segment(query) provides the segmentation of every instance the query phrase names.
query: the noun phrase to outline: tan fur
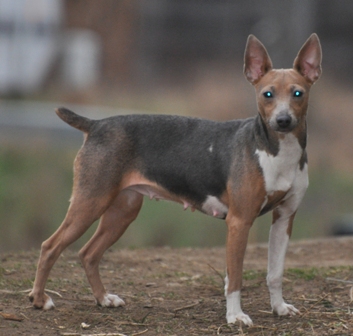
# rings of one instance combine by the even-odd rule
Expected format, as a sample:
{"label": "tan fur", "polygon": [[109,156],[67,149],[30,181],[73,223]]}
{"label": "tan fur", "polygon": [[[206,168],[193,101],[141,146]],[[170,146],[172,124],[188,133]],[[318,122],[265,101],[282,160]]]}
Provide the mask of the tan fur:
{"label": "tan fur", "polygon": [[243,174],[241,185],[236,188],[237,192],[234,194],[234,188],[231,181],[235,180],[231,176],[228,185],[228,192],[230,201],[229,210],[226,220],[228,229],[227,238],[227,272],[229,283],[227,290],[228,294],[240,290],[242,285],[242,273],[243,263],[249,232],[254,220],[258,215],[266,195],[263,176],[257,168],[249,164]]}

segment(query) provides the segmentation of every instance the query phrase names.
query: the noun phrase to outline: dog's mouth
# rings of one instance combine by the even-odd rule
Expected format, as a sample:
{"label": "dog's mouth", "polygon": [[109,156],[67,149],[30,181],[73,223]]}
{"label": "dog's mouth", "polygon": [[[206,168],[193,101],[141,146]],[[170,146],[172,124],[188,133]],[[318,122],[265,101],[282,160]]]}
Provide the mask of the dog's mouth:
{"label": "dog's mouth", "polygon": [[284,113],[280,113],[276,116],[272,118],[271,119],[269,123],[271,128],[275,131],[281,133],[288,133],[292,131],[297,125],[297,120],[290,114],[286,112]]}
{"label": "dog's mouth", "polygon": [[279,133],[283,133],[286,134],[291,132],[296,127],[294,126],[290,125],[292,126],[284,127],[278,127],[278,126],[274,128],[274,132],[275,131]]}

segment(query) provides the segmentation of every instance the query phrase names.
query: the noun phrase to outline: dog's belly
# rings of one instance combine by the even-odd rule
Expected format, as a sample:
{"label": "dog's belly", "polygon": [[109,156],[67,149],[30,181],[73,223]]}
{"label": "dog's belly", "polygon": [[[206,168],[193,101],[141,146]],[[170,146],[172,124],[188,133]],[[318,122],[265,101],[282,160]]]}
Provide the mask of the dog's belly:
{"label": "dog's belly", "polygon": [[[132,185],[127,189],[132,190],[141,194],[145,196],[149,197],[149,199],[162,200],[167,200],[171,201],[180,202],[178,197],[174,196],[167,192],[162,189],[155,186],[144,184],[139,184],[135,185]],[[191,206],[189,203],[187,207]],[[186,200],[185,203],[187,203]]]}
{"label": "dog's belly", "polygon": [[150,198],[150,199],[171,201],[183,204],[185,210],[191,207],[191,211],[198,210],[208,215],[218,218],[224,219],[228,212],[228,206],[219,198],[212,195],[205,195],[203,202],[194,201],[190,198],[174,194],[156,183],[146,178],[138,172],[135,171],[125,176],[125,177],[121,184],[122,190],[132,190]]}
{"label": "dog's belly", "polygon": [[218,218],[224,219],[228,212],[228,207],[223,203],[215,196],[207,196],[206,201],[200,205],[187,200],[181,197],[175,196],[160,188],[154,186],[143,184],[139,184],[137,185],[133,185],[127,188],[139,193],[145,196],[149,197],[149,199],[174,201],[175,202],[183,204],[185,210],[190,207],[192,212],[196,209],[208,215]]}

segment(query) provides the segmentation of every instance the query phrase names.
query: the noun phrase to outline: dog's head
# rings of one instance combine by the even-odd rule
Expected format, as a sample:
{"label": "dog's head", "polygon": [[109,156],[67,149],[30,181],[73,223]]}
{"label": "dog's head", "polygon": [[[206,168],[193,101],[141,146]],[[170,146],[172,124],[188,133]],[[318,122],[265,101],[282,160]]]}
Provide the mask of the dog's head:
{"label": "dog's head", "polygon": [[295,59],[294,64],[292,69],[273,69],[271,60],[263,44],[254,36],[250,35],[247,42],[244,59],[244,74],[248,81],[255,87],[257,98],[258,110],[264,122],[268,127],[276,132],[287,133],[292,131],[305,120],[308,103],[310,86],[317,81],[321,74],[321,66],[322,54],[319,39],[316,34],[312,34],[302,47]]}

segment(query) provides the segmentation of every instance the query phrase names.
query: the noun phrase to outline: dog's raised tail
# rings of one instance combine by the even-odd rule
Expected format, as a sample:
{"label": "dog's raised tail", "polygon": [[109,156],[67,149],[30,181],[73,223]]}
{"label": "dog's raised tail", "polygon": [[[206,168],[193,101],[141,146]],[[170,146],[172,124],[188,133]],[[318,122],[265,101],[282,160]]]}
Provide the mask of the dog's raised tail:
{"label": "dog's raised tail", "polygon": [[88,133],[94,123],[94,121],[88,118],[79,115],[65,108],[61,107],[55,110],[56,114],[65,122],[71,126],[83,132]]}

